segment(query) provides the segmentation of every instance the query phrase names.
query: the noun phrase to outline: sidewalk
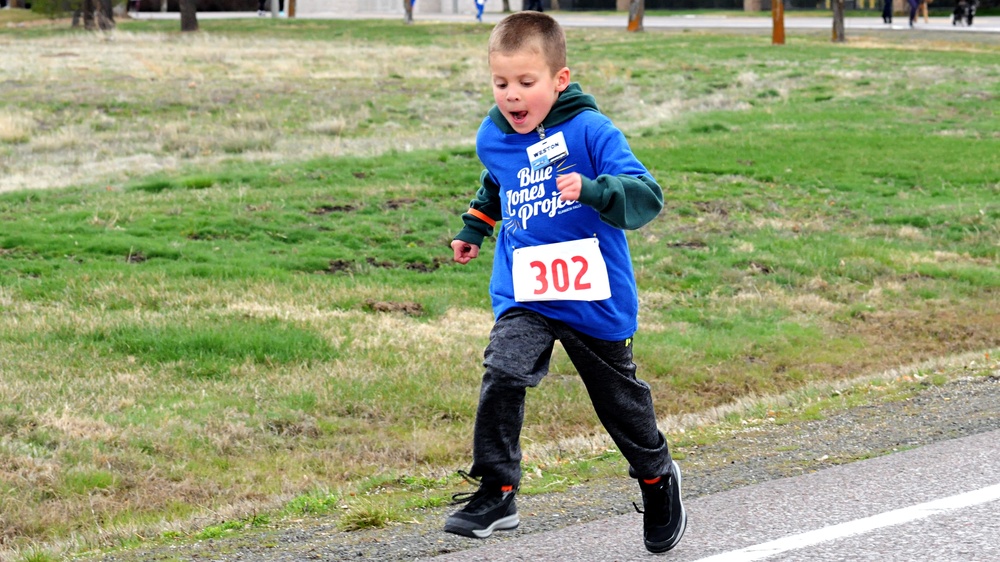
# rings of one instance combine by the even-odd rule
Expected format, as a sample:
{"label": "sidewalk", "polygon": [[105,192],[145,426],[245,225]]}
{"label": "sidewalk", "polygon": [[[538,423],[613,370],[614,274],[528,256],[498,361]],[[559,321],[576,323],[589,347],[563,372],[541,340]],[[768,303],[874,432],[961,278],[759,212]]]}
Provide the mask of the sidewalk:
{"label": "sidewalk", "polygon": [[[880,14],[874,14],[870,17],[855,17],[845,18],[845,30],[881,30],[907,32],[922,31],[965,33],[1000,33],[1000,16],[977,17],[972,27],[952,26],[950,17],[934,17],[926,24],[919,21],[913,29],[908,27],[906,15],[896,16],[892,25],[882,23]],[[742,17],[704,15],[680,15],[676,16],[646,16],[643,21],[645,29],[772,29],[772,19],[766,16]],[[613,15],[578,12],[548,12],[566,27],[625,27],[627,23],[627,12]],[[786,13],[784,24],[786,30],[832,30],[832,17],[790,16]],[[369,12],[356,12],[352,14],[330,13],[316,13],[296,16],[296,19],[402,19],[404,15]],[[475,23],[474,14],[419,14],[415,16],[417,22]],[[257,12],[199,12],[198,19],[217,19],[258,18]],[[179,19],[178,12],[139,12],[134,19]],[[484,24],[495,24],[505,16],[500,13],[485,13]]]}

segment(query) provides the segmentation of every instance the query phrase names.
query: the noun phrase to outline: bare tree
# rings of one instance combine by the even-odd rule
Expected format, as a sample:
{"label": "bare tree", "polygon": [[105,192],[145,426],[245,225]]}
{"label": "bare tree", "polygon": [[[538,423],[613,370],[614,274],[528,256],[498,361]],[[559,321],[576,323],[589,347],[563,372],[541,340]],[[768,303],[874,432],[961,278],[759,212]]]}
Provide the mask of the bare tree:
{"label": "bare tree", "polygon": [[74,15],[73,22],[73,27],[78,27],[80,18],[82,16],[84,29],[90,31],[96,28],[94,16],[95,10],[95,0],[82,0],[79,11]]}
{"label": "bare tree", "polygon": [[72,23],[72,27],[79,27],[81,19],[85,30],[92,31],[98,29],[102,31],[107,31],[112,29],[116,26],[114,18],[112,0],[82,0],[78,8],[73,14]]}
{"label": "bare tree", "polygon": [[510,12],[510,5],[509,0],[503,0],[502,4],[503,12],[506,13]]}
{"label": "bare tree", "polygon": [[414,0],[403,0],[405,15],[405,24],[413,24],[413,4]]}
{"label": "bare tree", "polygon": [[197,18],[197,7],[196,0],[179,0],[181,28],[181,32],[191,32],[198,31],[199,28]]}
{"label": "bare tree", "polygon": [[100,10],[97,17],[97,20],[99,28],[104,31],[115,28],[115,24],[113,10],[113,5],[112,0],[100,0]]}
{"label": "bare tree", "polygon": [[630,0],[629,7],[629,15],[627,29],[630,32],[636,32],[643,31],[644,5],[644,0]]}
{"label": "bare tree", "polygon": [[832,42],[845,42],[844,9],[844,0],[832,0],[833,14]]}

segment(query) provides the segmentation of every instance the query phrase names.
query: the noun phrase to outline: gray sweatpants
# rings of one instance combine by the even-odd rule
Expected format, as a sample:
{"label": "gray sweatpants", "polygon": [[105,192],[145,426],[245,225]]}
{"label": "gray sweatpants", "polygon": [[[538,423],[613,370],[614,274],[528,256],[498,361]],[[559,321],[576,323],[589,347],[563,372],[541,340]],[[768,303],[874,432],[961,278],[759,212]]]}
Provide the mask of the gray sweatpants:
{"label": "gray sweatpants", "polygon": [[484,356],[485,370],[475,425],[472,476],[481,477],[485,483],[518,485],[521,477],[520,434],[523,422],[526,388],[537,386],[547,373],[555,340],[559,340],[582,378],[598,417],[628,462],[633,477],[652,478],[668,473],[671,459],[666,440],[657,427],[649,385],[635,377],[636,365],[632,362],[632,338],[622,341],[606,341],[587,336],[562,323],[523,309],[514,309],[505,314],[494,324]]}

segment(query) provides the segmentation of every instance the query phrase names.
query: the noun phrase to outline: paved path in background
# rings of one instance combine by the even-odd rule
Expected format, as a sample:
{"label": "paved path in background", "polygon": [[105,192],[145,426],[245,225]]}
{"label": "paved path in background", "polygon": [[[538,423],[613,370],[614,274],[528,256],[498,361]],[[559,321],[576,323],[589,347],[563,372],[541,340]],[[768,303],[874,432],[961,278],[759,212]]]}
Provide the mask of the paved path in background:
{"label": "paved path in background", "polygon": [[[951,25],[950,17],[931,18],[928,24],[919,23],[912,31],[908,26],[906,16],[896,17],[896,23],[889,25],[882,23],[880,13],[869,17],[845,17],[845,30],[880,30],[896,32],[928,31],[963,33],[1000,33],[1000,17],[977,17],[971,27]],[[681,16],[646,16],[643,21],[645,29],[750,29],[769,30],[773,27],[771,17],[743,17],[700,15]],[[550,12],[565,27],[626,27],[627,14],[609,15],[597,15],[578,12]],[[792,16],[785,16],[785,32],[797,30],[832,30],[832,19],[828,17]],[[297,19],[400,19],[403,15],[358,12],[350,15],[323,13],[301,15]],[[465,22],[473,23],[474,17],[470,14],[416,14],[417,21]],[[256,12],[199,12],[198,19],[257,18]],[[137,19],[179,19],[179,13],[143,12],[137,15]],[[484,17],[485,24],[496,24],[504,15],[497,13],[486,13]]]}
{"label": "paved path in background", "polygon": [[[437,562],[565,561],[600,562],[662,559],[672,562],[817,561],[1000,561],[1000,446],[1000,430],[947,441],[904,452],[835,467],[802,476],[771,481],[698,498],[686,502],[689,518],[688,530],[679,546],[661,558],[649,555],[641,544],[641,516],[632,514],[584,524],[433,558]],[[530,525],[529,516],[521,524]]]}

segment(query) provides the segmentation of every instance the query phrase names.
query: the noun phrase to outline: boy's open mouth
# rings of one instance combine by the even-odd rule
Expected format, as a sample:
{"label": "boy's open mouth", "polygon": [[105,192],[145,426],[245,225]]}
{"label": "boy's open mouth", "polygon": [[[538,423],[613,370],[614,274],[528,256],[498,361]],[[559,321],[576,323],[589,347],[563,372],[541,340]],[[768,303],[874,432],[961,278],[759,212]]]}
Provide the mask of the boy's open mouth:
{"label": "boy's open mouth", "polygon": [[527,111],[519,111],[515,112],[511,112],[510,114],[513,120],[518,123],[523,122],[527,114]]}

